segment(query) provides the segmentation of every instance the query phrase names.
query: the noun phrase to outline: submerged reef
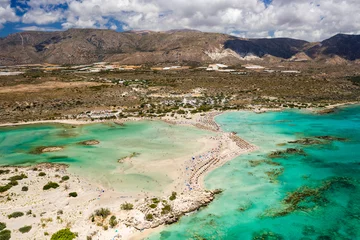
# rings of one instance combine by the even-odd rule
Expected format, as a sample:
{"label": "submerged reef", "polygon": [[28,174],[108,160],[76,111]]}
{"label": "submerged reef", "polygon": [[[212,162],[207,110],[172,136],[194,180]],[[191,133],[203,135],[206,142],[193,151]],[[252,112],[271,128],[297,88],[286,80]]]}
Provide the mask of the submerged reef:
{"label": "submerged reef", "polygon": [[316,188],[312,188],[305,186],[299,188],[293,192],[288,193],[286,197],[281,201],[281,207],[277,209],[271,209],[266,211],[265,216],[274,217],[278,217],[285,216],[293,212],[300,210],[305,211],[309,211],[314,209],[319,206],[325,205],[328,201],[325,196],[326,192],[331,190],[335,190],[339,188],[355,188],[354,184],[350,178],[342,177],[335,177],[328,180],[323,181],[320,186]]}
{"label": "submerged reef", "polygon": [[253,233],[253,235],[252,240],[282,240],[285,238],[282,235],[278,234],[266,229],[265,229],[258,232]]}
{"label": "submerged reef", "polygon": [[251,167],[255,167],[259,165],[264,164],[275,166],[279,166],[282,165],[278,163],[270,160],[249,160],[249,161]]}
{"label": "submerged reef", "polygon": [[292,154],[304,155],[305,157],[306,153],[301,149],[293,148],[288,148],[285,150],[280,151],[280,150],[272,152],[267,156],[270,158],[276,158],[283,157],[287,155],[294,155]]}

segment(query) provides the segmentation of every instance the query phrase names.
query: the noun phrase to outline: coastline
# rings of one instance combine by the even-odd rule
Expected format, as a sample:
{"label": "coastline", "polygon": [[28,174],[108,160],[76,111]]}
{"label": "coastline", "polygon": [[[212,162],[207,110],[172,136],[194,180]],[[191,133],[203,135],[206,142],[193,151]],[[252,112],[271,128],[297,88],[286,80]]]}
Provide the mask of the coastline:
{"label": "coastline", "polygon": [[[205,152],[198,152],[196,156],[181,157],[182,162],[181,167],[171,173],[177,175],[178,179],[169,190],[176,191],[178,197],[173,201],[169,201],[169,195],[162,197],[158,207],[154,209],[148,207],[151,203],[151,198],[144,196],[139,197],[123,198],[123,194],[94,183],[69,172],[65,167],[61,169],[62,173],[77,181],[76,191],[81,195],[85,195],[78,199],[70,199],[63,194],[68,190],[52,190],[51,197],[42,194],[41,185],[47,182],[34,183],[38,178],[32,170],[35,166],[20,168],[15,166],[1,167],[10,169],[14,174],[16,168],[28,175],[30,183],[39,190],[32,190],[34,195],[30,198],[33,203],[49,202],[48,206],[32,204],[31,208],[37,211],[42,208],[44,212],[56,214],[51,206],[59,207],[64,203],[63,207],[73,211],[79,206],[80,199],[85,210],[81,217],[81,221],[71,225],[73,230],[79,233],[81,237],[86,237],[91,228],[96,232],[93,237],[104,238],[114,238],[107,231],[94,224],[89,223],[89,216],[100,206],[108,207],[115,216],[119,217],[118,232],[122,238],[129,239],[143,238],[167,224],[173,223],[186,213],[195,211],[200,208],[209,204],[221,190],[211,191],[204,188],[204,177],[211,171],[219,167],[241,154],[255,150],[257,148],[243,141],[245,145],[238,144],[233,138],[233,133],[223,133],[214,118],[223,112],[211,112],[202,116],[198,114],[191,119],[181,119],[174,117],[163,121],[178,125],[189,125],[214,132],[216,136],[204,140]],[[52,123],[73,124],[88,124],[96,123],[92,121],[57,120],[53,121],[39,121],[10,124],[4,124],[0,126],[14,126],[30,124]],[[20,193],[20,189],[14,188],[18,195],[17,204],[13,204],[11,210],[24,210],[29,197]],[[47,180],[56,181],[57,164],[55,167],[46,167]],[[123,212],[118,206],[130,200],[134,206],[134,210]],[[172,213],[163,214],[161,209],[169,205]],[[11,213],[4,207],[5,202],[0,202],[0,207],[6,215]],[[154,220],[148,221],[143,219],[150,213],[154,216]],[[145,119],[126,119],[126,121],[114,121],[120,123]],[[58,197],[57,201],[53,202],[55,193],[66,197]],[[50,224],[49,231],[56,232],[55,227]],[[19,227],[15,221],[10,221],[15,227]],[[72,221],[70,217],[62,220],[68,222]],[[33,237],[41,239],[37,232]],[[41,221],[40,215],[33,220]],[[99,189],[105,192],[99,194]],[[37,165],[43,169],[44,165]],[[184,181],[188,183],[184,187]],[[95,196],[101,196],[98,200]],[[2,181],[1,185],[7,184]],[[0,195],[5,196],[6,192]]]}
{"label": "coastline", "polygon": [[[63,194],[66,190],[54,190],[51,197],[42,197],[42,190],[33,193],[36,195],[33,200],[36,204],[31,206],[31,209],[44,209],[47,213],[51,213],[55,214],[55,210],[50,208],[56,203],[49,204],[43,208],[46,201],[51,202],[56,194],[61,194],[65,196],[60,202],[59,207],[67,208],[71,211],[75,211],[76,208],[80,206],[87,211],[81,214],[81,221],[72,224],[74,231],[87,234],[97,231],[94,237],[103,238],[124,239],[135,239],[144,238],[150,234],[160,230],[167,224],[175,223],[185,213],[194,211],[210,203],[215,197],[216,193],[205,189],[204,182],[204,177],[210,172],[238,156],[248,152],[255,151],[257,147],[250,144],[234,134],[223,132],[213,118],[225,112],[212,111],[202,116],[199,114],[190,119],[184,118],[175,118],[162,119],[167,123],[179,125],[188,125],[218,133],[212,140],[222,145],[210,145],[216,150],[207,156],[200,159],[200,155],[205,155],[201,153],[192,160],[184,161],[185,166],[193,170],[190,176],[184,172],[178,171],[179,175],[179,181],[174,188],[181,196],[172,203],[170,203],[173,210],[172,215],[161,216],[161,208],[157,209],[150,209],[147,207],[151,202],[151,198],[144,196],[140,199],[133,196],[130,198],[123,198],[122,194],[89,181],[81,178],[68,172],[65,167],[60,173],[70,176],[71,179],[77,179],[73,183],[77,185],[75,190],[85,195],[83,198],[75,199],[70,199]],[[118,229],[117,229],[122,238],[115,238],[113,234],[90,222],[89,217],[93,211],[102,206],[110,208],[112,213],[122,219]],[[13,124],[9,123],[1,126],[10,126],[47,123],[78,124],[90,124],[100,122],[110,122],[104,121],[54,120],[38,121]],[[11,210],[25,210],[28,206],[26,201],[29,200],[28,195],[23,198],[19,197],[19,204],[14,204]],[[134,204],[134,210],[130,212],[125,212],[119,209],[119,205],[131,200]],[[56,179],[58,165],[51,165],[51,167],[46,167],[47,174],[52,175],[53,179]],[[45,184],[46,182],[35,183],[38,176],[34,174],[29,174],[30,182],[41,189],[41,184]],[[9,208],[5,208],[1,205],[8,202],[0,201],[0,208],[3,213],[2,218],[11,213]],[[8,168],[15,172],[15,169],[26,170],[31,173],[33,167],[26,167],[22,168],[14,166],[1,167]],[[143,217],[147,214],[158,215],[160,218],[150,221],[145,221]],[[128,121],[151,120],[163,120],[161,119],[152,119],[130,118],[123,121],[113,121],[119,123],[123,123]],[[188,181],[188,191],[184,190],[180,192],[184,181]],[[48,224],[52,232],[56,230],[54,224]],[[68,216],[66,222],[75,222],[72,217]],[[334,108],[349,104],[337,104],[330,107]],[[14,220],[10,221],[14,226],[19,227]],[[20,196],[21,194],[19,187],[15,192]],[[37,221],[41,221],[40,216],[33,219]],[[163,199],[168,199],[170,196],[164,196]],[[274,109],[266,109],[266,111],[274,111]],[[38,239],[42,239],[39,235],[35,235]],[[45,169],[44,165],[38,165]],[[3,192],[0,196],[6,196]],[[47,180],[52,178],[48,175]],[[97,200],[97,196],[102,196],[98,199]],[[283,109],[276,109],[280,111]]]}

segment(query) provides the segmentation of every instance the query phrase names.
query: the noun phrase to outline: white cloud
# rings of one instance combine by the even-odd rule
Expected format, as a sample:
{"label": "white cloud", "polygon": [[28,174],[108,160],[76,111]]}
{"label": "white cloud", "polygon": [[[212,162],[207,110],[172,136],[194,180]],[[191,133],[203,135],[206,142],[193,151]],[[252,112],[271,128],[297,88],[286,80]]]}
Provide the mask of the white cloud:
{"label": "white cloud", "polygon": [[[359,0],[313,0],[309,1],[299,0],[274,0],[268,7],[260,0],[195,0],[189,1],[177,0],[55,0],[28,0],[29,11],[22,18],[23,23],[33,23],[39,25],[60,22],[64,28],[105,28],[116,29],[114,19],[124,24],[123,28],[127,30],[165,30],[187,28],[196,29],[201,31],[231,33],[241,32],[243,37],[269,37],[268,32],[273,32],[275,37],[292,37],[315,41],[322,40],[340,32],[345,33],[358,33],[360,28]],[[12,10],[4,11],[5,7],[10,9],[8,0],[0,0],[0,24],[17,18]],[[67,10],[55,7],[59,4],[68,4]]]}
{"label": "white cloud", "polygon": [[10,0],[0,0],[0,29],[2,28],[4,23],[9,22],[15,22],[19,20],[19,17],[17,17],[15,11],[10,6]]}
{"label": "white cloud", "polygon": [[63,12],[59,10],[51,11],[45,11],[44,9],[38,8],[39,9],[30,10],[25,13],[22,18],[23,23],[34,23],[40,25],[49,24],[54,23],[60,21],[63,17]]}
{"label": "white cloud", "polygon": [[48,27],[31,26],[25,26],[27,27],[22,27],[16,28],[17,30],[26,31],[58,31],[62,29],[59,29]]}

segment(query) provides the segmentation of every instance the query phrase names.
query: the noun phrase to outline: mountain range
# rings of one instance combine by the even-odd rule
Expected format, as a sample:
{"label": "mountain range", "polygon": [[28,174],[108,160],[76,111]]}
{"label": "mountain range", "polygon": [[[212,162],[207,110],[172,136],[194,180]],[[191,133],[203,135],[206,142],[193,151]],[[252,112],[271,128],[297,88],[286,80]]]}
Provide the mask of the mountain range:
{"label": "mountain range", "polygon": [[173,30],[164,32],[142,31],[117,32],[111,30],[89,29],[70,29],[65,31],[51,32],[44,32],[36,31],[15,33],[0,39],[0,65],[35,64],[39,63],[66,64],[88,64],[96,62],[119,62],[123,64],[142,64],[147,63],[151,64],[166,63],[200,63],[220,62],[230,64],[235,64],[245,60],[274,59],[281,61],[327,61],[331,59],[342,62],[360,60],[360,35],[352,35],[338,34],[321,42],[310,42],[288,38],[247,39],[219,33],[209,33],[192,30]]}

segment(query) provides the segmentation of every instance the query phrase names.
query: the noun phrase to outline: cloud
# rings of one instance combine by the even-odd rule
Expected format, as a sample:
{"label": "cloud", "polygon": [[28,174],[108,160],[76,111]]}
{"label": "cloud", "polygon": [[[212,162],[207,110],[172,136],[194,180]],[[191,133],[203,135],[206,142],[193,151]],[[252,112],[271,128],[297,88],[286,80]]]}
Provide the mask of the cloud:
{"label": "cloud", "polygon": [[14,22],[19,21],[19,17],[16,14],[14,9],[10,7],[10,0],[0,0],[0,29],[2,28],[4,23],[10,22]]}
{"label": "cloud", "polygon": [[[358,11],[360,7],[360,0],[314,0],[310,1],[298,0],[212,0],[192,0],[191,3],[179,0],[70,0],[27,0],[26,5],[26,12],[22,17],[22,23],[41,25],[60,23],[64,29],[71,28],[107,28],[116,30],[153,30],[160,31],[187,28],[210,32],[219,32],[247,37],[292,37],[315,41],[327,38],[337,33],[359,33],[360,25],[360,15]],[[17,21],[17,17],[14,13],[7,0],[0,0],[0,24],[9,21]],[[3,17],[6,11],[7,16]]]}
{"label": "cloud", "polygon": [[43,9],[39,8],[39,9],[30,10],[25,13],[22,18],[22,22],[25,23],[34,23],[40,25],[42,25],[54,23],[59,21],[62,20],[63,16],[63,12],[60,10],[51,11],[47,11]]}
{"label": "cloud", "polygon": [[60,31],[61,29],[54,28],[50,27],[46,27],[32,26],[27,26],[25,27],[20,27],[16,28],[17,30],[26,31]]}

